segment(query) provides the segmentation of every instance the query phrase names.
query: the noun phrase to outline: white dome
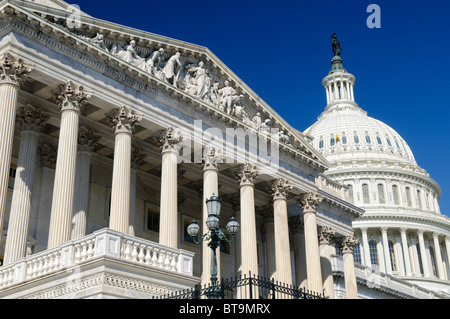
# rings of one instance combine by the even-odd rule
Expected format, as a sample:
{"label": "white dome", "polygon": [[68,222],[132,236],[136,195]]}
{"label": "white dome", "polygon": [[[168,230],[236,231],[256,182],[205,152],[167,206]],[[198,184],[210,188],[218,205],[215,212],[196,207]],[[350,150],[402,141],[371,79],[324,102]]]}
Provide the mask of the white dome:
{"label": "white dome", "polygon": [[394,161],[415,169],[421,170],[417,165],[410,147],[396,131],[384,123],[371,117],[354,103],[350,102],[331,105],[320,115],[317,122],[307,129],[305,133],[313,137],[312,145],[323,154],[332,165],[338,162],[360,160],[389,163]]}

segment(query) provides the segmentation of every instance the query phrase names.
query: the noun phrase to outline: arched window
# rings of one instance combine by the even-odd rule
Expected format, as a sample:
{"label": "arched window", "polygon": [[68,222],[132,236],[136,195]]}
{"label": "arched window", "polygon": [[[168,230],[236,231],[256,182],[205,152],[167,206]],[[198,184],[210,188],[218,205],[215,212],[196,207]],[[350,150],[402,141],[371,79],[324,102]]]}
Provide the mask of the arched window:
{"label": "arched window", "polygon": [[394,203],[395,205],[399,205],[400,203],[398,189],[397,185],[393,185],[392,188],[393,197]]}
{"label": "arched window", "polygon": [[382,142],[382,141],[380,137],[378,136],[376,137],[378,144],[380,144],[381,146]]}
{"label": "arched window", "polygon": [[347,138],[344,134],[344,136],[342,136],[342,142],[343,144],[347,144]]}
{"label": "arched window", "polygon": [[384,185],[382,184],[378,184],[377,187],[378,191],[379,203],[381,204],[385,204],[385,198]]}
{"label": "arched window", "polygon": [[370,255],[371,265],[377,265],[379,266],[378,254],[377,247],[377,243],[374,241],[372,239],[369,243],[369,249]]}
{"label": "arched window", "polygon": [[395,140],[396,145],[398,150],[400,150],[400,147],[397,140]]}
{"label": "arched window", "polygon": [[361,258],[361,254],[359,241],[354,247],[353,255],[354,259],[355,264],[356,263],[360,263],[360,264],[362,263]]}
{"label": "arched window", "polygon": [[391,267],[392,271],[396,271],[397,269],[397,264],[394,251],[394,246],[392,242],[390,240],[388,243],[389,248],[389,252],[391,261]]}
{"label": "arched window", "polygon": [[410,188],[408,187],[405,188],[406,194],[407,206],[412,207],[412,203],[411,196]]}
{"label": "arched window", "polygon": [[370,203],[370,199],[369,188],[368,184],[363,184],[362,186],[363,200],[364,204],[368,204]]}
{"label": "arched window", "polygon": [[371,142],[371,140],[369,135],[366,135],[365,138],[366,141],[369,145]]}
{"label": "arched window", "polygon": [[354,203],[353,190],[353,185],[349,184],[350,185],[346,185],[348,186],[348,190],[349,198],[351,203]]}
{"label": "arched window", "polygon": [[421,244],[417,243],[416,246],[418,257],[419,265],[420,269],[420,273],[423,274],[424,274],[423,266],[422,262],[422,258],[421,254],[420,245]]}
{"label": "arched window", "polygon": [[358,135],[354,135],[354,143],[359,144],[359,139]]}
{"label": "arched window", "polygon": [[324,141],[322,140],[321,139],[319,143],[319,147],[321,150],[324,146]]}

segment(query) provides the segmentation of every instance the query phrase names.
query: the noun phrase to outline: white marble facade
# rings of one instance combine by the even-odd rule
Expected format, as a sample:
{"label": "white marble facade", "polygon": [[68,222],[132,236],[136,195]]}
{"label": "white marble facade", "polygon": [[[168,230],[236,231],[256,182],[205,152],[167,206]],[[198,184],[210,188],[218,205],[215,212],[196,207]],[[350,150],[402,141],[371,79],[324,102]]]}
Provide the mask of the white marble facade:
{"label": "white marble facade", "polygon": [[[291,127],[206,48],[98,20],[81,12],[75,25],[68,18],[68,6],[62,1],[6,2],[0,10],[0,64],[2,77],[0,81],[1,109],[5,115],[0,123],[2,156],[0,176],[0,222],[3,264],[0,268],[0,298],[148,298],[191,287],[209,278],[208,250],[191,242],[185,227],[194,219],[201,225],[204,218],[204,202],[210,190],[223,199],[221,221],[224,226],[232,215],[238,219],[241,229],[234,243],[223,247],[218,258],[221,279],[251,272],[310,289],[331,298],[358,298],[357,271],[353,262],[353,249],[356,243],[351,223],[365,212],[350,202],[348,188],[324,175],[329,166],[325,157],[312,146],[303,134]],[[321,264],[324,258],[332,263],[332,247],[337,244],[343,249],[343,275],[336,277],[330,268]],[[338,295],[332,290],[332,280],[345,280]],[[334,236],[326,236],[321,232],[330,230]]]}

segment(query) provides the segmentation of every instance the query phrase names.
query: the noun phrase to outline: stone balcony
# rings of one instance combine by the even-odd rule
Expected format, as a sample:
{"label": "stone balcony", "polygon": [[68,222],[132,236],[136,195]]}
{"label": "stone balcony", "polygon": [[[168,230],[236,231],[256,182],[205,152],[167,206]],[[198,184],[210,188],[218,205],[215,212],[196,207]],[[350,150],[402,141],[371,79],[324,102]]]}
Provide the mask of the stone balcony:
{"label": "stone balcony", "polygon": [[0,267],[0,298],[38,299],[65,298],[151,298],[192,287],[199,282],[199,278],[193,276],[193,261],[194,253],[187,251],[163,246],[157,243],[124,234],[108,228],[104,228],[80,239],[69,241],[59,246],[20,259],[10,264]]}

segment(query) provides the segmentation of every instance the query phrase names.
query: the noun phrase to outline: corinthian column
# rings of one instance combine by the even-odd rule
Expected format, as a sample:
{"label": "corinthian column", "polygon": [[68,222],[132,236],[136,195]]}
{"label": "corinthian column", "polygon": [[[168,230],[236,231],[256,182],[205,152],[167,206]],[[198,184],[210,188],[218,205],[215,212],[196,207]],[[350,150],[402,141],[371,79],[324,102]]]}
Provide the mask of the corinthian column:
{"label": "corinthian column", "polygon": [[322,226],[319,231],[319,244],[321,260],[322,277],[323,279],[324,293],[325,297],[327,297],[331,299],[335,299],[333,278],[331,263],[331,254],[330,250],[331,248],[330,244],[333,237],[335,233],[330,227]]}
{"label": "corinthian column", "polygon": [[308,288],[306,268],[305,238],[304,233],[304,225],[303,216],[298,215],[293,218],[293,222],[291,224],[291,231],[293,235],[294,241],[294,249],[295,267],[295,271],[296,285],[304,289]]}
{"label": "corinthian column", "polygon": [[274,219],[274,229],[275,249],[276,279],[281,282],[290,285],[292,284],[291,260],[290,257],[289,232],[287,209],[287,202],[286,198],[293,187],[291,183],[281,178],[277,178],[273,183],[271,189],[273,197]]}
{"label": "corinthian column", "polygon": [[73,215],[72,222],[73,226],[72,231],[72,239],[76,239],[86,236],[87,222],[89,186],[91,152],[95,151],[95,148],[100,137],[96,135],[94,131],[81,126],[78,138],[78,148],[76,170],[75,194]]}
{"label": "corinthian column", "polygon": [[344,275],[346,294],[346,299],[357,299],[358,295],[356,277],[353,254],[354,248],[358,241],[355,237],[351,236],[346,236],[342,242],[342,249],[344,268]]}
{"label": "corinthian column", "polygon": [[183,137],[176,135],[172,127],[170,127],[163,131],[160,137],[162,152],[161,184],[160,217],[159,243],[174,248],[178,248],[178,227],[177,194],[177,160],[179,147]]}
{"label": "corinthian column", "polygon": [[25,106],[27,107],[19,108],[16,120],[17,125],[21,130],[21,135],[18,160],[10,213],[7,239],[5,248],[4,261],[5,265],[25,256],[26,252],[27,237],[29,228],[31,205],[31,197],[36,157],[38,133],[45,125],[46,121],[50,116],[43,114],[41,107],[38,109],[30,105]]}
{"label": "corinthian column", "polygon": [[0,123],[0,206],[0,242],[2,237],[3,224],[5,215],[5,209],[8,187],[8,183],[11,160],[12,147],[17,107],[17,98],[20,87],[31,72],[31,68],[25,66],[22,60],[13,58],[7,52],[0,60],[0,113],[2,116]]}
{"label": "corinthian column", "polygon": [[48,243],[48,249],[57,246],[70,239],[71,235],[75,184],[75,176],[76,164],[79,116],[82,108],[90,97],[90,94],[86,93],[82,86],[74,87],[69,80],[65,85],[60,85],[54,95],[55,100],[61,109],[61,119],[55,175],[52,204]]}
{"label": "corinthian column", "polygon": [[111,111],[107,116],[110,122],[110,126],[114,129],[115,136],[113,173],[111,193],[111,202],[110,221],[109,228],[127,234],[129,230],[130,210],[130,184],[131,162],[131,140],[134,129],[142,119],[140,116],[136,115],[132,109],[122,106]]}
{"label": "corinthian column", "polygon": [[306,260],[308,283],[308,287],[309,289],[318,293],[323,293],[319,246],[318,243],[318,238],[316,216],[316,209],[322,200],[322,197],[316,194],[310,193],[306,193],[301,196],[298,201],[303,211],[304,221],[305,244]]}
{"label": "corinthian column", "polygon": [[[240,197],[241,219],[241,227],[240,231],[241,235],[241,272],[244,276],[250,274],[258,277],[258,262],[257,245],[256,222],[255,212],[254,191],[254,183],[260,174],[260,170],[256,166],[246,163],[240,167],[238,173],[240,184]],[[247,293],[251,293],[253,298],[257,298],[256,290]],[[244,298],[248,298],[251,296],[244,296]]]}
{"label": "corinthian column", "polygon": [[241,219],[241,254],[242,262],[241,273],[248,275],[250,271],[254,275],[258,275],[257,250],[256,221],[255,215],[254,194],[254,184],[260,173],[259,169],[255,166],[246,163],[240,167],[238,174],[240,183],[240,197]]}
{"label": "corinthian column", "polygon": [[[218,188],[218,175],[219,163],[222,163],[224,157],[217,153],[214,147],[205,147],[203,158],[203,200],[202,209],[203,213],[202,224],[202,228],[205,233],[208,228],[206,222],[208,215],[206,204],[206,200],[210,198],[214,194],[219,197]],[[212,252],[207,243],[209,242],[203,241],[202,246],[202,278],[201,283],[202,285],[210,283],[210,274],[211,258]],[[220,251],[216,254],[217,268],[217,279],[220,283]]]}

